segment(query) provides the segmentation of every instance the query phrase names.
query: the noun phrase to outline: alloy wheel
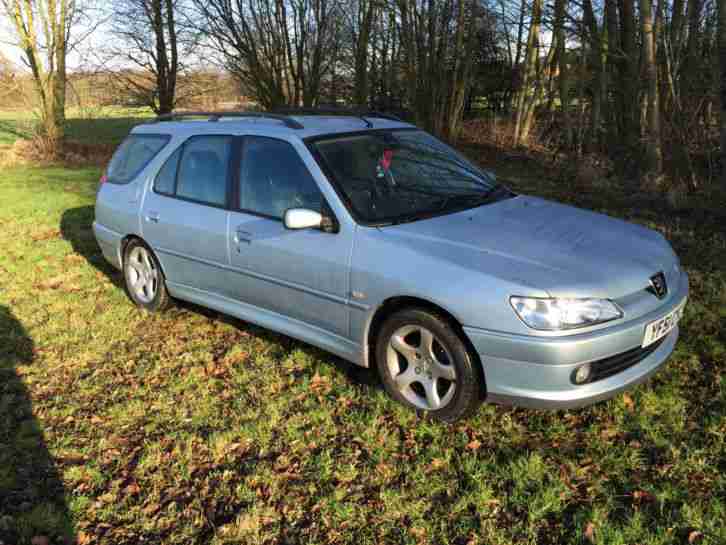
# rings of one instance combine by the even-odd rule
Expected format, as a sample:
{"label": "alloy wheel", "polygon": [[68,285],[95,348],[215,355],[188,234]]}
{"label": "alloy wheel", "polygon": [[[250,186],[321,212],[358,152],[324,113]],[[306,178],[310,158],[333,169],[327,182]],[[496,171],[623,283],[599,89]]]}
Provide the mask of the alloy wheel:
{"label": "alloy wheel", "polygon": [[159,273],[154,260],[149,251],[145,248],[141,246],[136,246],[130,253],[127,259],[126,266],[126,273],[129,289],[138,300],[146,304],[151,303],[154,299],[158,289],[159,277]]}
{"label": "alloy wheel", "polygon": [[456,387],[457,375],[451,355],[442,342],[427,328],[417,325],[406,325],[396,330],[390,338],[387,348],[387,364],[397,390],[404,398],[417,407],[424,410],[440,410],[452,400]]}

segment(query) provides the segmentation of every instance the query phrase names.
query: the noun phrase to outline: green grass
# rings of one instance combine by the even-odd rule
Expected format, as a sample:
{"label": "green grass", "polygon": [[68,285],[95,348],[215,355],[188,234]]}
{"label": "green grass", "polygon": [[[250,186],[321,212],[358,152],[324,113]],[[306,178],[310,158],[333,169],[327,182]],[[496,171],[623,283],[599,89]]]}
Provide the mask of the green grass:
{"label": "green grass", "polygon": [[[91,109],[69,108],[67,113],[66,133],[69,140],[86,144],[118,144],[134,126],[148,119],[152,114],[150,110],[143,108],[104,107]],[[30,111],[22,111],[0,110],[0,147],[12,145],[19,138],[32,138],[34,128],[38,123],[38,114]]]}
{"label": "green grass", "polygon": [[[496,168],[513,179],[514,187],[629,218],[664,231],[675,245],[692,280],[692,295],[683,321],[682,338],[672,359],[650,382],[608,402],[571,412],[546,412],[484,405],[474,417],[453,427],[431,423],[388,400],[372,374],[289,338],[186,304],[160,316],[135,309],[123,293],[120,275],[103,262],[90,230],[97,169],[15,168],[0,173],[0,512],[0,541],[27,544],[34,535],[48,535],[54,543],[76,536],[80,543],[350,543],[460,544],[553,543],[621,543],[723,543],[726,539],[726,460],[724,448],[726,433],[726,238],[723,206],[715,203],[692,204],[690,211],[668,212],[658,203],[614,189],[599,193],[545,180],[533,166],[499,159]],[[468,149],[488,163],[486,149]]]}

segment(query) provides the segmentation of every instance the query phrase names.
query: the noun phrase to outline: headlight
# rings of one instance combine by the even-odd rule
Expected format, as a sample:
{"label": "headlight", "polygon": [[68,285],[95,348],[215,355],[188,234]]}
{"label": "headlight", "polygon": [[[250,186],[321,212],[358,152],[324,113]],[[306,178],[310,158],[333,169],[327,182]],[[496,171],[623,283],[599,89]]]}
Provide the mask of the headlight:
{"label": "headlight", "polygon": [[601,323],[623,317],[621,310],[611,301],[604,299],[569,299],[547,298],[532,298],[512,296],[510,302],[517,315],[529,327],[539,330],[562,330],[583,327]]}

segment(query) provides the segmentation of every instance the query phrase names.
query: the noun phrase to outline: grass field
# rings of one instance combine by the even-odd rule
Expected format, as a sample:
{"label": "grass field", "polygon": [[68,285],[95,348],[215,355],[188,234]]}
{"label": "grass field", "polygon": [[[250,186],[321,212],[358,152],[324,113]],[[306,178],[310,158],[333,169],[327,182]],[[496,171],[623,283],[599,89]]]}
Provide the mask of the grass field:
{"label": "grass field", "polygon": [[660,229],[673,243],[692,279],[692,296],[682,324],[682,338],[670,363],[650,382],[608,402],[571,412],[544,412],[484,405],[475,417],[452,427],[431,423],[388,400],[373,374],[307,345],[200,308],[184,304],[164,315],[151,315],[134,308],[123,293],[121,276],[102,260],[91,231],[97,169],[15,168],[0,172],[0,539],[7,545],[46,535],[52,542],[127,544],[150,543],[404,543],[409,544],[604,543],[726,543],[726,374],[726,215],[722,202],[693,203],[675,213],[654,200],[616,188],[593,192],[550,181],[536,164],[471,147],[467,151],[512,180],[513,188],[600,210]]}
{"label": "grass field", "polygon": [[[66,131],[70,140],[86,144],[115,144],[135,125],[152,116],[151,110],[142,108],[105,107],[89,109],[68,109]],[[12,145],[18,138],[30,138],[33,134],[34,127],[39,122],[37,114],[30,111],[18,111],[0,110],[0,147]]]}

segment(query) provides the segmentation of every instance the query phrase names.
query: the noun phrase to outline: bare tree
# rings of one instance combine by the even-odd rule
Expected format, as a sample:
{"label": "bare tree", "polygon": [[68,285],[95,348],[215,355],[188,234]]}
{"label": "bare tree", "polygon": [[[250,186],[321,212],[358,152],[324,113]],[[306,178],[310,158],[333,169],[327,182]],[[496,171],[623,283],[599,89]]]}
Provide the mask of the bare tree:
{"label": "bare tree", "polygon": [[239,81],[243,89],[264,106],[270,108],[287,105],[311,106],[317,103],[323,77],[331,69],[332,59],[328,54],[335,37],[333,19],[338,13],[339,4],[330,0],[193,0],[198,13],[200,27],[207,39],[207,45],[222,58],[224,65]]}
{"label": "bare tree", "polygon": [[401,36],[400,27],[397,20],[397,11],[394,3],[382,1],[373,18],[369,47],[371,54],[369,85],[369,102],[375,109],[388,110],[400,109],[404,100],[403,81],[404,68],[402,58]]}
{"label": "bare tree", "polygon": [[405,67],[404,79],[410,105],[414,111],[418,122],[431,131],[454,139],[457,135],[466,96],[470,88],[475,48],[481,16],[480,6],[477,2],[461,0],[444,0],[440,2],[421,0],[397,0],[401,30],[401,43],[405,57]]}
{"label": "bare tree", "polygon": [[568,65],[566,55],[565,22],[565,18],[567,11],[567,0],[555,0],[554,8],[555,12],[553,39],[555,43],[556,66],[558,70],[559,87],[558,90],[562,113],[563,136],[566,148],[572,145],[572,127],[570,115],[570,105],[569,94],[570,86]]}
{"label": "bare tree", "polygon": [[369,98],[369,58],[370,38],[373,25],[373,18],[377,11],[376,0],[358,0],[358,4],[356,12],[356,18],[351,26],[354,46],[354,69],[355,73],[354,88],[354,103],[359,106],[366,106]]}
{"label": "bare tree", "polygon": [[621,91],[621,103],[619,109],[622,117],[623,136],[631,149],[638,149],[639,133],[639,119],[637,114],[639,102],[639,54],[637,46],[637,32],[633,0],[618,0],[618,9],[620,17],[621,45],[619,75],[619,83]]}
{"label": "bare tree", "polygon": [[[618,76],[617,70],[620,65],[618,58],[622,51],[618,21],[618,9],[616,0],[605,0],[604,11],[604,26],[603,55],[605,62],[604,71],[604,80],[605,90],[603,97],[606,126],[605,133],[608,145],[615,145],[618,140],[620,126],[618,122],[619,117],[615,106],[622,104],[622,96],[617,89],[612,89],[612,84]],[[613,98],[609,96],[612,92]]]}
{"label": "bare tree", "polygon": [[12,24],[17,46],[22,49],[24,60],[31,71],[39,100],[42,125],[44,133],[48,140],[48,150],[52,153],[56,152],[64,137],[65,115],[66,58],[70,45],[71,30],[79,15],[79,7],[75,0],[46,0],[42,2],[30,0],[1,0],[4,9]]}
{"label": "bare tree", "polygon": [[642,29],[642,58],[644,66],[646,89],[646,136],[645,141],[646,171],[660,172],[662,168],[662,155],[660,137],[660,116],[658,96],[658,89],[655,44],[654,21],[651,0],[640,0],[640,21]]}
{"label": "bare tree", "polygon": [[197,45],[197,36],[188,25],[182,24],[183,10],[182,0],[117,0],[112,5],[112,33],[115,39],[107,48],[108,57],[121,68],[114,71],[115,80],[131,101],[149,106],[156,114],[164,114],[172,111],[177,101],[177,90],[179,77],[188,65]]}
{"label": "bare tree", "polygon": [[534,0],[532,6],[532,17],[526,46],[523,72],[522,87],[518,96],[514,137],[514,144],[518,145],[526,142],[529,135],[536,99],[537,81],[539,62],[539,45],[542,14],[542,0]]}

